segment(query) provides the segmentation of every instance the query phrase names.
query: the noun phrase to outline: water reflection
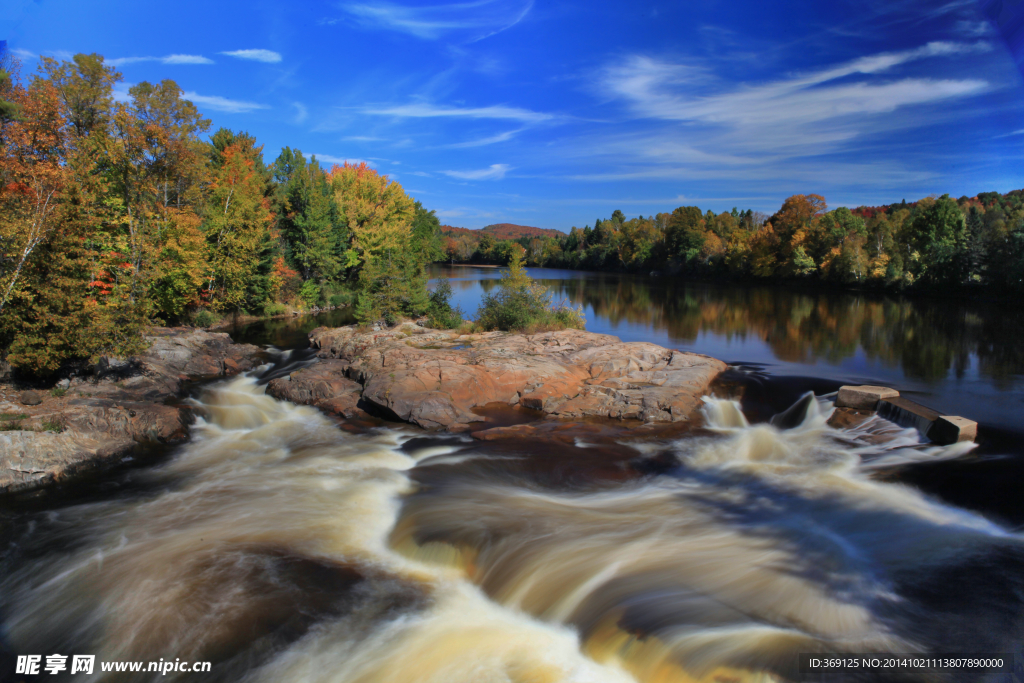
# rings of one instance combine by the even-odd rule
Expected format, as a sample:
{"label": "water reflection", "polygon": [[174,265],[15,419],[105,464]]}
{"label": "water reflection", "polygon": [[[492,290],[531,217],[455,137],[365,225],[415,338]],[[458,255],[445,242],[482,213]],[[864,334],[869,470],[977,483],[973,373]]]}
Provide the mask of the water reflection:
{"label": "water reflection", "polygon": [[[1024,372],[1024,312],[1004,304],[928,299],[780,287],[720,285],[630,275],[539,269],[530,272],[559,298],[585,306],[589,330],[617,335],[627,341],[648,341],[701,352],[728,360],[772,364],[779,372],[829,377],[841,381],[875,380],[929,395],[936,408],[975,415],[971,402],[980,394],[1010,400],[1009,404],[987,406],[982,418],[1014,426],[1024,405],[1021,377]],[[499,269],[437,268],[435,275],[451,277],[459,304],[469,313],[475,311],[480,297],[497,285]],[[968,391],[974,398],[954,395]]]}

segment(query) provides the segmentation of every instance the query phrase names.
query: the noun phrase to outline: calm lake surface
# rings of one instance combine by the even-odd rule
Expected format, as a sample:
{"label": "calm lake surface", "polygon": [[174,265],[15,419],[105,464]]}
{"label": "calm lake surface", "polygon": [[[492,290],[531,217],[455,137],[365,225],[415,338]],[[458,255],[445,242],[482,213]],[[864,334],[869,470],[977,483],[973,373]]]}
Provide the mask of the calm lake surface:
{"label": "calm lake surface", "polygon": [[[556,300],[584,306],[589,331],[615,335],[625,341],[646,341],[677,349],[702,353],[777,377],[805,377],[845,384],[878,384],[891,387],[940,412],[968,417],[997,430],[1024,431],[1024,306],[1009,303],[964,302],[777,287],[728,285],[688,282],[673,278],[532,268],[530,274],[549,288]],[[455,293],[454,302],[472,317],[482,296],[496,287],[502,269],[470,266],[435,266],[432,276],[449,278]]]}
{"label": "calm lake surface", "polygon": [[[695,428],[677,437],[484,441],[392,423],[344,421],[265,395],[265,380],[293,373],[312,362],[305,335],[315,326],[351,323],[351,309],[255,323],[232,331],[234,339],[266,346],[269,361],[262,369],[199,386],[192,401],[198,417],[189,442],[161,455],[130,463],[48,496],[4,500],[0,506],[0,680],[364,683],[784,683],[801,680],[1020,683],[1012,673],[916,671],[898,679],[845,670],[805,679],[796,666],[800,652],[1013,654],[1024,663],[1024,459],[1021,455],[1021,319],[1014,310],[805,291],[711,286],[626,276],[533,270],[557,296],[585,306],[589,330],[713,355],[733,363]],[[829,393],[845,382],[889,384],[939,409],[979,419],[983,442],[940,447],[879,418],[847,431],[828,427]],[[96,654],[95,675],[11,676],[18,655]],[[458,304],[470,315],[501,273],[489,268],[437,268],[435,274],[451,277]],[[109,672],[101,664],[115,662],[211,662],[209,673]],[[802,420],[784,430],[765,422],[809,390]]]}

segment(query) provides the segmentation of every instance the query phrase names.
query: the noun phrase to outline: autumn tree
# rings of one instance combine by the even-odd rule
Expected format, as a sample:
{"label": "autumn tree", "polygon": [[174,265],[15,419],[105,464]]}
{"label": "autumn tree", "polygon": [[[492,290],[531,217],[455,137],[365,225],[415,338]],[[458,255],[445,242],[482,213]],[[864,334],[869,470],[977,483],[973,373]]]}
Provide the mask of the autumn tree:
{"label": "autumn tree", "polygon": [[266,181],[257,161],[262,154],[262,148],[253,146],[251,139],[243,138],[227,145],[222,151],[218,151],[220,166],[211,173],[209,198],[205,227],[206,238],[209,245],[211,270],[207,286],[208,294],[212,307],[224,311],[254,310],[262,307],[269,299],[271,283],[269,278],[273,263],[269,253],[273,248],[270,230],[273,219],[269,198],[265,196]]}

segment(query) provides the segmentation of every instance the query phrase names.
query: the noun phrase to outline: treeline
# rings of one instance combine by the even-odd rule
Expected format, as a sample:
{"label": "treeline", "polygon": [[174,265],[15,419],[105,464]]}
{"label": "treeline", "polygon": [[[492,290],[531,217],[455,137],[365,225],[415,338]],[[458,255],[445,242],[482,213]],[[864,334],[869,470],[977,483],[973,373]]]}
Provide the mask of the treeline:
{"label": "treeline", "polygon": [[135,353],[143,345],[142,331],[151,323],[209,323],[224,315],[243,313],[263,315],[357,302],[358,316],[366,321],[427,312],[426,264],[442,257],[439,221],[395,183],[364,164],[324,167],[287,146],[272,164],[265,163],[263,147],[249,134],[222,129],[205,138],[211,126],[173,80],[132,85],[125,101],[115,99],[113,88],[123,78],[98,55],[76,55],[70,62],[44,58],[32,79],[20,79],[18,64],[8,55],[0,66],[0,359],[31,372],[47,374],[68,360]]}
{"label": "treeline", "polygon": [[[896,288],[929,287],[944,289],[983,286],[1012,290],[1024,289],[1024,189],[1002,194],[991,192],[955,200],[946,195],[879,207],[841,208],[828,211],[824,198],[818,195],[791,196],[774,215],[769,216],[748,210],[715,213],[688,206],[654,216],[627,219],[621,211],[560,238],[516,240],[527,250],[530,265],[579,269],[649,272],[654,271],[698,277],[752,279],[771,281],[815,280],[845,286],[867,284]],[[446,238],[445,253],[448,260],[487,263],[504,262],[512,241],[496,240],[484,234],[471,244]]]}

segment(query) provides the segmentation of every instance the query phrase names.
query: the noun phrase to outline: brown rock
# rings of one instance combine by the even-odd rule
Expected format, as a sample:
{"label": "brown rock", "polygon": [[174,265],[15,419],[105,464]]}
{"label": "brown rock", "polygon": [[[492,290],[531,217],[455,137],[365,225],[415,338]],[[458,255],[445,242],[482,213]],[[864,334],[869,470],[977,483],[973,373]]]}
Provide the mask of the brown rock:
{"label": "brown rock", "polygon": [[836,408],[851,408],[861,410],[877,410],[880,400],[899,397],[899,392],[891,388],[867,385],[860,386],[844,386],[840,388],[835,404]]}
{"label": "brown rock", "polygon": [[59,482],[76,473],[118,461],[133,451],[136,444],[129,438],[97,438],[71,433],[59,433],[24,431],[0,431],[0,493],[13,493]]}
{"label": "brown rock", "polygon": [[[256,367],[261,350],[254,346],[233,344],[228,335],[189,328],[154,328],[150,333],[151,345],[145,352],[131,359],[104,358],[95,368],[95,376],[89,381],[74,379],[65,398],[51,397],[40,392],[23,392],[23,404],[33,407],[19,424],[23,431],[0,432],[0,492],[20,490],[54,483],[78,471],[116,461],[118,456],[131,452],[141,443],[177,443],[187,438],[191,412],[184,406],[170,405],[166,402],[179,394],[185,381],[241,372]],[[49,422],[61,424],[65,430],[59,433],[29,431]]]}
{"label": "brown rock", "polygon": [[21,392],[20,399],[22,404],[28,406],[35,406],[41,404],[45,397],[42,392],[31,390]]}
{"label": "brown rock", "polygon": [[271,380],[267,386],[267,394],[276,398],[300,404],[312,404],[349,394],[359,395],[362,388],[360,384],[345,377],[345,373],[349,366],[349,362],[329,359],[319,360],[313,365],[300,369],[288,376]]}
{"label": "brown rock", "polygon": [[682,353],[647,343],[623,343],[615,337],[573,330],[526,335],[496,332],[459,336],[443,331],[426,332],[411,325],[375,333],[359,332],[357,328],[320,328],[310,333],[311,344],[320,350],[319,357],[346,361],[345,374],[364,383],[362,399],[400,419],[428,428],[464,429],[467,424],[485,419],[473,412],[473,408],[490,403],[518,404],[553,415],[572,418],[592,416],[651,421],[686,421],[725,364],[706,356]]}

